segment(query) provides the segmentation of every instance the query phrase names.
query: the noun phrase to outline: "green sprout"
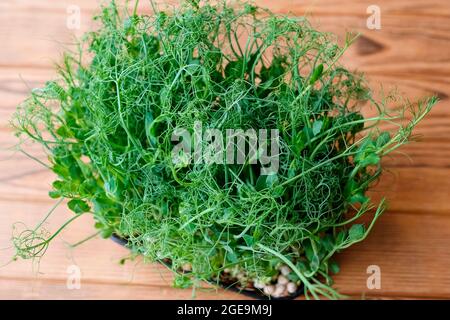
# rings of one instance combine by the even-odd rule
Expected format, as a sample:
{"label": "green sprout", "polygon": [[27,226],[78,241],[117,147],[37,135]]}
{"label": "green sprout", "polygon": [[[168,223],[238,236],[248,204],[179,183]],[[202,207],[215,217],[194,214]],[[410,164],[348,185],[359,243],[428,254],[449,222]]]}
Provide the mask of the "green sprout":
{"label": "green sprout", "polygon": [[[245,280],[236,280],[242,287],[258,279],[268,283],[277,275],[280,264],[291,268],[290,281],[303,285],[306,297],[335,299],[341,297],[332,287],[331,272],[340,270],[332,259],[334,254],[366,238],[376,221],[386,208],[385,201],[373,203],[366,192],[382,173],[381,159],[411,140],[413,129],[437,101],[434,97],[414,105],[406,103],[400,111],[387,110],[388,101],[376,102],[362,77],[345,69],[338,61],[356,37],[349,35],[341,48],[332,35],[314,30],[305,18],[277,15],[247,3],[231,7],[225,1],[215,5],[198,1],[187,1],[170,11],[163,11],[153,4],[153,15],[137,15],[137,1],[132,12],[119,8],[113,0],[96,18],[102,24],[98,30],[87,34],[80,43],[79,50],[65,55],[57,80],[48,82],[44,88],[33,90],[30,97],[19,107],[12,123],[22,141],[31,140],[41,144],[48,155],[51,169],[57,176],[49,197],[69,200],[68,207],[76,214],[62,228],[84,213],[91,213],[102,236],[106,238],[115,234],[127,240],[130,249],[152,261],[170,261],[171,268],[180,274],[174,281],[180,287],[203,281],[218,283],[226,269],[245,271]],[[262,128],[278,130],[280,135],[280,166],[276,175],[262,175],[260,166],[248,160],[242,164],[195,164],[186,162],[178,166],[173,163],[171,135],[176,128],[193,128],[196,120],[218,130]],[[59,231],[52,236],[44,235],[37,229],[20,232],[13,239],[19,258],[40,258]],[[369,225],[354,224],[361,216],[373,215]],[[376,114],[365,118],[360,111],[363,103]],[[186,263],[192,267],[189,273],[179,271]],[[381,130],[384,124],[394,129]]]}

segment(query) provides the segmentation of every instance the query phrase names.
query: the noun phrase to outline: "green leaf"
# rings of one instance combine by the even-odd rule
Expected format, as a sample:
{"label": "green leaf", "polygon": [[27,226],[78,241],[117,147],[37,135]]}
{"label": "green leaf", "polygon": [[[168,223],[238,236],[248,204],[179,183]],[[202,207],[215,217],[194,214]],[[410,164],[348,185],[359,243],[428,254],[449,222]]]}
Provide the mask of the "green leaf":
{"label": "green leaf", "polygon": [[304,131],[301,131],[296,134],[293,146],[295,152],[299,154],[305,147],[307,140],[306,133],[305,135]]}
{"label": "green leaf", "polygon": [[337,246],[339,247],[345,240],[347,234],[346,230],[343,230],[339,232],[336,237],[336,241],[335,241]]}
{"label": "green leaf", "polygon": [[66,179],[70,177],[69,169],[68,168],[64,166],[59,164],[55,164],[52,169],[54,173],[58,175],[61,178]]}
{"label": "green leaf", "polygon": [[90,211],[90,207],[84,200],[78,199],[73,199],[68,202],[68,206],[70,210],[71,210],[77,214],[79,214]]}
{"label": "green leaf", "polygon": [[323,68],[323,64],[321,64],[315,68],[310,79],[310,85],[313,85],[321,76],[323,72],[324,66]]}
{"label": "green leaf", "polygon": [[376,165],[380,162],[380,158],[377,154],[373,153],[372,153],[361,159],[363,160],[358,163],[363,167],[366,167],[370,165]]}
{"label": "green leaf", "polygon": [[181,274],[176,274],[174,279],[174,283],[173,284],[175,288],[179,288],[184,289],[191,287],[193,283],[191,278],[188,276]]}
{"label": "green leaf", "polygon": [[311,244],[308,240],[308,242],[304,243],[303,247],[304,247],[306,258],[310,261],[312,261],[315,254]]}
{"label": "green leaf", "polygon": [[329,265],[329,268],[331,272],[335,274],[339,273],[340,269],[339,265],[334,261],[331,261]]}
{"label": "green leaf", "polygon": [[69,138],[73,136],[73,135],[69,129],[65,126],[62,126],[56,130],[56,132],[60,137],[65,138]]}
{"label": "green leaf", "polygon": [[277,185],[279,180],[278,175],[276,174],[273,174],[269,175],[260,175],[257,180],[256,183],[255,187],[258,192],[267,188],[271,188]]}
{"label": "green leaf", "polygon": [[359,240],[363,237],[365,233],[365,229],[364,225],[360,224],[353,224],[349,231],[349,238],[351,241],[355,241]]}
{"label": "green leaf", "polygon": [[353,195],[352,195],[349,201],[352,204],[357,203],[361,203],[361,204],[365,203],[370,199],[363,194],[361,193],[357,193]]}
{"label": "green leaf", "polygon": [[278,185],[274,187],[272,191],[271,195],[276,198],[279,197],[283,196],[284,193],[285,195],[286,190],[287,189],[280,185]]}
{"label": "green leaf", "polygon": [[318,120],[314,122],[312,127],[312,131],[314,135],[315,136],[320,133],[321,130],[323,125],[323,121],[319,120]]}
{"label": "green leaf", "polygon": [[63,189],[65,185],[65,183],[63,181],[57,180],[52,183],[52,187],[56,190],[63,190]]}
{"label": "green leaf", "polygon": [[327,234],[327,235],[320,239],[320,244],[321,246],[327,253],[332,251],[334,248],[333,237],[329,234]]}
{"label": "green leaf", "polygon": [[230,61],[225,68],[225,74],[226,78],[228,78],[232,81],[241,77],[243,72],[243,69],[244,65],[242,59],[240,59],[236,61]]}
{"label": "green leaf", "polygon": [[104,187],[106,195],[111,199],[116,200],[120,199],[121,195],[120,192],[120,188],[118,180],[116,177],[112,176],[104,183]]}
{"label": "green leaf", "polygon": [[378,137],[376,143],[377,147],[382,147],[387,144],[390,140],[390,136],[389,132],[382,132]]}
{"label": "green leaf", "polygon": [[55,199],[59,198],[61,197],[61,193],[58,191],[51,191],[48,193],[50,198]]}
{"label": "green leaf", "polygon": [[252,236],[248,235],[244,235],[243,238],[245,242],[248,247],[252,247],[254,243],[254,238]]}
{"label": "green leaf", "polygon": [[46,84],[46,88],[45,88],[47,92],[52,98],[62,100],[60,101],[65,101],[67,98],[67,93],[59,84],[54,81],[48,81]]}
{"label": "green leaf", "polygon": [[228,261],[234,264],[238,263],[238,258],[237,256],[230,246],[226,245],[225,244],[224,248],[227,252],[226,256]]}
{"label": "green leaf", "polygon": [[277,184],[279,180],[278,175],[276,174],[271,174],[266,176],[266,184],[267,188],[271,188]]}
{"label": "green leaf", "polygon": [[136,21],[135,17],[130,17],[126,19],[125,18],[124,24],[124,30],[125,34],[132,34],[134,30],[136,22]]}
{"label": "green leaf", "polygon": [[320,266],[320,259],[318,255],[314,254],[310,262],[310,268],[312,272],[314,272],[318,270]]}
{"label": "green leaf", "polygon": [[103,239],[107,239],[111,237],[114,231],[114,229],[112,228],[105,228],[107,229],[103,229],[100,234]]}
{"label": "green leaf", "polygon": [[[304,262],[300,261],[296,263],[296,265],[297,269],[303,273],[307,272],[308,271],[306,266]],[[290,273],[293,274],[295,273]]]}
{"label": "green leaf", "polygon": [[230,252],[232,253],[227,253],[227,260],[232,263],[234,264],[238,263],[239,260],[237,256],[234,252]]}
{"label": "green leaf", "polygon": [[92,179],[86,179],[79,187],[79,192],[80,196],[88,198],[92,195],[94,195],[96,191],[97,187],[96,181]]}
{"label": "green leaf", "polygon": [[296,273],[292,272],[290,273],[289,273],[287,277],[290,281],[295,282],[299,281],[300,279]]}
{"label": "green leaf", "polygon": [[105,225],[104,224],[100,222],[96,222],[94,225],[95,228],[97,229],[101,229],[105,228]]}
{"label": "green leaf", "polygon": [[303,135],[303,141],[305,141],[305,143],[309,143],[310,141],[314,136],[312,129],[307,126],[304,126],[303,131],[302,129]]}

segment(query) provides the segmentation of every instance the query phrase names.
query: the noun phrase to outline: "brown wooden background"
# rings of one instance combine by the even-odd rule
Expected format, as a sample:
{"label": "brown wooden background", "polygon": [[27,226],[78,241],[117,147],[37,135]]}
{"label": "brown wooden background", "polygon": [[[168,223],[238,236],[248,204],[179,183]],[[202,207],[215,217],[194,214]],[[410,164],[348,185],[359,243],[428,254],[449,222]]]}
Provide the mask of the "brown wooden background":
{"label": "brown wooden background", "polygon": [[[408,145],[402,149],[411,159],[399,154],[386,161],[388,171],[373,192],[375,198],[385,193],[390,201],[390,209],[381,219],[367,240],[339,255],[342,271],[336,278],[336,288],[356,298],[450,298],[450,19],[450,0],[445,0],[265,0],[256,2],[279,12],[301,15],[307,13],[318,28],[336,33],[342,38],[346,31],[360,31],[363,35],[342,60],[348,67],[365,71],[375,89],[396,87],[413,101],[424,95],[438,94],[442,101],[415,132],[423,135],[422,142]],[[52,65],[60,59],[61,52],[72,43],[74,33],[78,35],[92,26],[90,19],[97,8],[97,0],[1,0],[0,5],[0,264],[8,262],[13,252],[10,247],[11,225],[18,220],[33,226],[54,203],[47,195],[53,175],[31,160],[8,149],[16,143],[8,126],[8,122],[17,104],[26,97],[31,88],[36,87],[55,76]],[[53,243],[37,269],[28,261],[18,261],[0,268],[0,298],[81,298],[85,299],[100,298],[124,299],[191,298],[192,290],[178,290],[170,288],[171,276],[164,268],[154,265],[146,265],[139,261],[119,265],[119,260],[127,255],[127,251],[108,240],[95,239],[71,251],[67,244],[76,242],[94,233],[91,218],[87,218],[74,224]],[[366,26],[366,9],[371,3],[381,7],[382,30],[368,30]],[[73,31],[66,28],[67,8],[71,3],[81,7],[82,30]],[[366,270],[369,265],[378,265],[381,269],[382,281],[380,290],[369,290],[366,286]],[[71,265],[78,265],[82,271],[81,290],[66,289],[67,269]],[[52,231],[71,215],[62,205],[46,227]],[[213,290],[197,291],[198,298],[239,298],[239,295]],[[142,6],[148,8],[148,1],[142,1]],[[32,147],[38,155],[38,148]]]}

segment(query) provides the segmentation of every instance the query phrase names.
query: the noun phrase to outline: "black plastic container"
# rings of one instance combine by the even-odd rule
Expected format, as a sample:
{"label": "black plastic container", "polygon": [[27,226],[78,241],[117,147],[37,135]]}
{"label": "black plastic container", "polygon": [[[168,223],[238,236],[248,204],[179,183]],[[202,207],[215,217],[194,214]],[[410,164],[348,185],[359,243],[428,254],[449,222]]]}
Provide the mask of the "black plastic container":
{"label": "black plastic container", "polygon": [[[267,296],[257,291],[241,289],[234,285],[230,286],[222,283],[219,283],[223,289],[239,293],[246,296],[256,299],[261,300],[292,300],[303,295],[303,285],[300,285],[296,293],[288,296],[277,298]],[[128,241],[114,234],[110,237],[113,241],[122,246],[127,247]],[[160,263],[168,267],[171,267],[166,262],[160,261]]]}

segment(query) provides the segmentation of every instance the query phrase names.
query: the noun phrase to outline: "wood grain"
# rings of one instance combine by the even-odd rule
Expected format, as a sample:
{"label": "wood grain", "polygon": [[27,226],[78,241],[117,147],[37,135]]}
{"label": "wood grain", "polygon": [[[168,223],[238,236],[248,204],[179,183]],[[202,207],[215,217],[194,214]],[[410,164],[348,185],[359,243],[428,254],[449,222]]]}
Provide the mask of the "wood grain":
{"label": "wood grain", "polygon": [[[365,72],[372,88],[386,91],[395,87],[413,102],[424,96],[435,94],[442,100],[417,130],[422,142],[407,145],[401,151],[409,156],[398,153],[385,160],[387,171],[370,194],[376,200],[386,195],[391,208],[380,220],[367,240],[338,255],[342,271],[335,277],[337,289],[355,298],[450,298],[450,23],[450,7],[447,0],[376,1],[381,8],[382,30],[370,30],[366,28],[367,8],[374,1],[334,0],[303,1],[297,0],[255,1],[277,12],[295,15],[307,15],[318,29],[336,33],[341,42],[347,31],[361,32],[361,36],[341,61],[349,68]],[[53,176],[41,166],[14,150],[15,140],[8,122],[17,105],[26,97],[31,88],[38,87],[56,76],[52,66],[59,60],[63,51],[74,43],[74,37],[93,27],[91,18],[97,10],[99,1],[85,0],[2,0],[0,4],[0,141],[0,249],[0,264],[8,262],[12,254],[10,243],[13,222],[20,221],[30,224],[36,223],[54,203],[47,195]],[[120,265],[118,261],[128,255],[127,250],[109,241],[96,238],[75,249],[70,249],[68,243],[74,243],[94,233],[90,217],[83,217],[62,234],[50,247],[37,272],[28,261],[16,261],[0,268],[0,298],[15,299],[98,299],[102,298],[121,299],[188,299],[192,297],[191,290],[171,289],[172,274],[161,266],[148,264],[139,259]],[[367,275],[366,270],[369,265],[379,265],[382,272],[382,286],[380,290],[368,290],[366,285]],[[82,273],[82,285],[80,290],[66,289],[67,267],[73,264],[79,266]],[[81,9],[81,30],[68,30],[66,26],[68,5],[78,5]],[[216,299],[242,298],[242,296],[220,290],[205,289],[197,292],[197,298]],[[62,205],[47,226],[50,231],[71,216]],[[45,156],[38,146],[30,146],[29,150],[40,159],[45,160]],[[148,3],[143,1],[140,8],[149,13]]]}

